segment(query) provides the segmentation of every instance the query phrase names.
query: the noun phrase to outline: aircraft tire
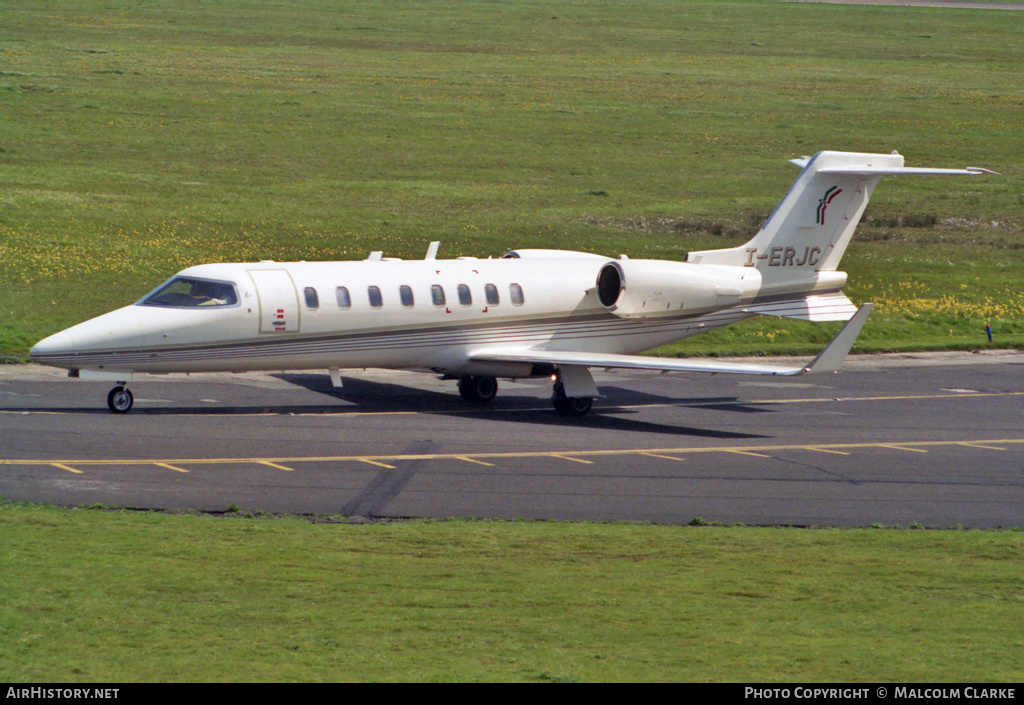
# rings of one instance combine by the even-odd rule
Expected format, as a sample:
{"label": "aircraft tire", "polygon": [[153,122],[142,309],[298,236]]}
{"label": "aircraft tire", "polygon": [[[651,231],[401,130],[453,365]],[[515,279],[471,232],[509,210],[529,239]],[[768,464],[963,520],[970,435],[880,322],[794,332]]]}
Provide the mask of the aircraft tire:
{"label": "aircraft tire", "polygon": [[556,412],[563,416],[580,417],[587,415],[591,411],[593,404],[593,399],[589,397],[566,397],[563,399],[553,399],[553,404]]}
{"label": "aircraft tire", "polygon": [[476,376],[464,375],[459,377],[458,387],[461,395],[465,400],[475,403],[486,404],[493,402],[497,394],[498,386],[496,378],[488,376]]}
{"label": "aircraft tire", "polygon": [[109,410],[116,414],[124,414],[131,410],[134,400],[133,395],[127,387],[121,386],[113,388],[108,395],[107,400]]}
{"label": "aircraft tire", "polygon": [[566,396],[561,382],[554,384],[554,392],[552,398],[553,405],[557,413],[564,416],[577,417],[581,417],[586,415],[591,411],[593,404],[593,398],[589,397],[570,397]]}

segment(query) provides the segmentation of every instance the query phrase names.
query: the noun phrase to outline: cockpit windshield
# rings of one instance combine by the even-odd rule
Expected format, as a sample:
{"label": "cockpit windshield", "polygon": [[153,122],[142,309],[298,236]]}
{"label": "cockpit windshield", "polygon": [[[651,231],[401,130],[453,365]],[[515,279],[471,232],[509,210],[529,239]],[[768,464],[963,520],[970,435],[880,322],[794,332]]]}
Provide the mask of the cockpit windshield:
{"label": "cockpit windshield", "polygon": [[234,283],[179,277],[175,277],[140,302],[142,305],[181,308],[227,306],[235,305],[238,300]]}

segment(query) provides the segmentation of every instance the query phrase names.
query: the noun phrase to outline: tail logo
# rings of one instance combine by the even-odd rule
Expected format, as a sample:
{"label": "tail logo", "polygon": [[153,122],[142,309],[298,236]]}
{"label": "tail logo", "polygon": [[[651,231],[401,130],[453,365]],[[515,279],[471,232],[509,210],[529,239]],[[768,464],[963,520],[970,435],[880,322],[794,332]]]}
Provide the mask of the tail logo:
{"label": "tail logo", "polygon": [[823,197],[819,200],[819,204],[817,210],[817,225],[824,225],[825,221],[825,213],[828,206],[836,196],[837,196],[843,191],[836,186],[832,186],[825,193]]}

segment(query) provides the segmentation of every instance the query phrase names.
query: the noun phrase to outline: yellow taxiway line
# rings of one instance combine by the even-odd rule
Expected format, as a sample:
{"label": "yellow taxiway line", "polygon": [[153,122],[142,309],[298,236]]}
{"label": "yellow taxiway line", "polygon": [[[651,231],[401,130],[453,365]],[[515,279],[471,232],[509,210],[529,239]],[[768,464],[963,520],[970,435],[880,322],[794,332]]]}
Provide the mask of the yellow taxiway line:
{"label": "yellow taxiway line", "polygon": [[[836,397],[817,397],[778,399],[739,399],[673,402],[612,405],[603,410],[610,413],[617,409],[664,408],[668,407],[695,408],[720,406],[724,404],[744,406],[832,403],[900,401],[913,401],[957,398],[961,399],[1024,396],[1024,392],[982,392],[965,391],[942,394]],[[286,413],[270,411],[221,413],[209,412],[203,414],[204,418],[215,417],[231,417],[235,418],[288,415],[297,417],[314,416],[327,416],[351,418],[369,416],[478,414],[488,409],[474,408],[427,411],[394,410],[380,411],[361,411],[340,406],[327,411],[293,412]],[[25,415],[29,414],[62,415],[81,413],[81,411],[53,410],[0,410],[0,414]],[[490,413],[501,414],[549,411],[550,405],[513,408],[492,408]],[[182,412],[179,416],[188,416],[191,412]]]}
{"label": "yellow taxiway line", "polygon": [[406,461],[460,461],[493,467],[494,461],[539,458],[553,458],[591,465],[596,458],[641,455],[681,461],[685,455],[716,453],[725,453],[770,458],[772,453],[788,451],[810,451],[848,455],[857,450],[880,449],[925,453],[930,449],[956,446],[1005,452],[1005,446],[1024,445],[1024,438],[985,439],[987,438],[940,441],[890,441],[824,444],[818,443],[735,446],[609,449],[603,450],[567,450],[478,453],[311,456],[268,457],[115,459],[0,459],[0,466],[49,466],[80,474],[82,467],[111,466],[157,466],[187,473],[180,465],[217,465],[258,464],[292,471],[295,464],[357,462],[387,469],[396,469],[395,463]]}

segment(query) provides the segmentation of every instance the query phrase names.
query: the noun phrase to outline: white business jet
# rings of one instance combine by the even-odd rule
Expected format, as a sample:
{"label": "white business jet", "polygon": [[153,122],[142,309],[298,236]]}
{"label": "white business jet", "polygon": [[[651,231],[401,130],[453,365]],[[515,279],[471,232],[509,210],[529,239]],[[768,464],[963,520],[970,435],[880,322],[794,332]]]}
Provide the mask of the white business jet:
{"label": "white business jet", "polygon": [[[529,249],[509,252],[499,259],[436,259],[437,243],[432,243],[424,261],[400,261],[372,253],[366,261],[210,264],[186,269],[135,303],[42,339],[29,353],[35,362],[68,369],[70,376],[116,382],[107,399],[111,412],[126,413],[134,403],[129,386],[134,374],[326,368],[335,386],[341,386],[340,369],[368,367],[430,371],[458,381],[459,392],[470,402],[489,403],[497,393],[497,378],[553,377],[553,404],[558,413],[579,417],[589,412],[599,394],[589,368],[618,368],[765,375],[794,375],[838,371],[871,311],[871,303],[857,308],[841,291],[848,275],[836,269],[877,182],[887,175],[978,175],[988,170],[907,168],[901,155],[825,152],[793,161],[803,172],[754,238],[740,247],[690,252],[683,261],[617,259],[581,252]],[[805,365],[795,367],[642,357],[638,353],[757,315],[777,316],[815,321],[849,321],[824,351]]]}

